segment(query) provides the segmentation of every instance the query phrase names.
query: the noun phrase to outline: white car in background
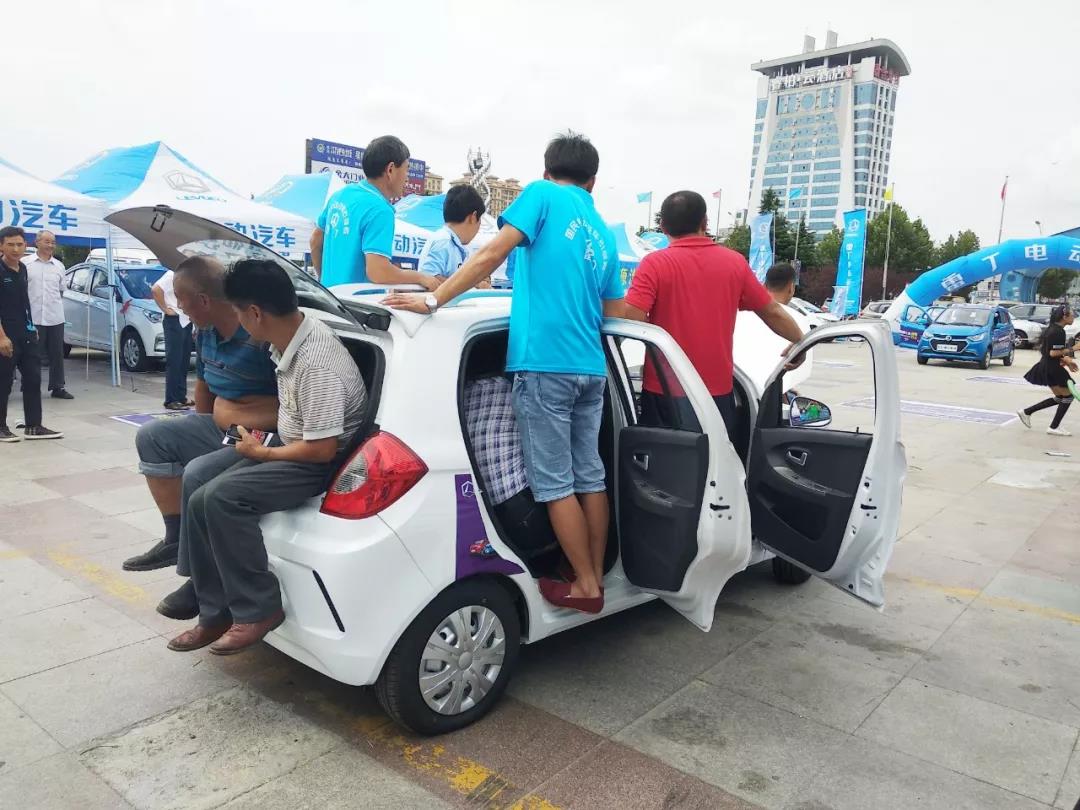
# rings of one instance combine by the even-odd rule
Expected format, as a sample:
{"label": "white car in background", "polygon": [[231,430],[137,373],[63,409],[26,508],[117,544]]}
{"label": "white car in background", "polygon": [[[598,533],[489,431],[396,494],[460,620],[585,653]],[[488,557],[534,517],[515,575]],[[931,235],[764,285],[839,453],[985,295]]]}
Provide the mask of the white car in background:
{"label": "white car in background", "polygon": [[788,306],[804,316],[812,329],[821,326],[837,322],[840,320],[837,316],[803,299],[797,297],[793,297]]}
{"label": "white car in background", "polygon": [[[482,717],[503,695],[523,645],[659,598],[705,632],[712,626],[717,598],[731,576],[772,557],[776,578],[794,584],[816,575],[856,600],[883,605],[883,577],[897,534],[906,461],[899,435],[899,389],[891,334],[884,324],[853,321],[817,328],[796,346],[792,359],[818,343],[857,335],[872,350],[876,406],[873,432],[830,431],[831,412],[825,403],[791,395],[780,338],[736,348],[737,423],[734,444],[705,385],[671,335],[650,324],[608,319],[601,329],[609,376],[600,435],[612,510],[603,613],[591,615],[550,605],[540,595],[536,578],[554,575],[563,559],[543,506],[533,502],[515,453],[490,453],[492,434],[516,437],[505,374],[510,292],[470,291],[430,316],[387,310],[379,302],[384,293],[345,284],[329,292],[277,254],[229,229],[188,214],[157,206],[116,212],[106,218],[150,247],[168,268],[194,253],[211,254],[228,263],[244,256],[273,260],[290,273],[305,313],[329,323],[354,358],[367,385],[369,407],[365,422],[343,454],[325,495],[292,510],[265,516],[261,523],[271,568],[280,583],[287,619],[265,639],[277,649],[333,679],[352,685],[374,684],[382,706],[396,721],[427,735],[458,729]],[[638,348],[657,365],[668,389],[683,393],[671,424],[643,424],[629,358]],[[740,353],[768,363],[772,371],[748,374]],[[521,487],[505,500],[495,500],[520,475]]]}
{"label": "white car in background", "polygon": [[[1015,338],[1015,347],[1020,348],[1033,348],[1038,346],[1042,335],[1049,323],[1054,304],[1018,304],[1009,307],[1009,313],[1013,322]],[[1066,337],[1071,340],[1080,334],[1080,320],[1065,327]]]}
{"label": "white car in background", "polygon": [[128,372],[145,372],[154,360],[165,360],[163,314],[151,295],[151,286],[165,273],[165,268],[157,264],[143,265],[114,262],[116,281],[115,287],[109,287],[107,271],[103,262],[90,261],[74,266],[67,271],[63,298],[66,326],[64,335],[66,355],[72,346],[110,352],[110,308],[116,311],[116,341],[122,366]]}

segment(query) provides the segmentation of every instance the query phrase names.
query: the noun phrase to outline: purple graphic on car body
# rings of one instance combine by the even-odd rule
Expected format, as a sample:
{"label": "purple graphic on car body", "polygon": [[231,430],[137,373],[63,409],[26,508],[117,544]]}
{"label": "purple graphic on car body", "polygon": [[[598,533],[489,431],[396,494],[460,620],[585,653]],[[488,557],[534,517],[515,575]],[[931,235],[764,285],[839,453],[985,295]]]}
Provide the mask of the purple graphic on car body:
{"label": "purple graphic on car body", "polygon": [[455,479],[456,515],[456,579],[487,573],[511,575],[523,573],[523,568],[500,557],[488,540],[471,474],[456,474]]}

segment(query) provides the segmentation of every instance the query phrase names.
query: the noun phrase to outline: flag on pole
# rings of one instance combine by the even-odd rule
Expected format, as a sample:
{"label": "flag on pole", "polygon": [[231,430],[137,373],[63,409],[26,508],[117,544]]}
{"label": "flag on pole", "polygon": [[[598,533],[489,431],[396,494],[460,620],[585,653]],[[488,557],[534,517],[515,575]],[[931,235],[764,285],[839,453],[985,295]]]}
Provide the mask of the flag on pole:
{"label": "flag on pole", "polygon": [[1005,181],[1002,187],[1000,195],[1001,200],[1004,201],[1006,197],[1007,189],[1008,177],[1006,177]]}
{"label": "flag on pole", "polygon": [[722,191],[723,190],[717,190],[712,193],[712,197],[718,199],[721,197]]}
{"label": "flag on pole", "polygon": [[638,193],[637,196],[638,203],[651,202],[652,198],[652,192]]}
{"label": "flag on pole", "polygon": [[892,201],[893,199],[894,187],[895,183],[886,189],[884,196],[885,201]]}
{"label": "flag on pole", "polygon": [[789,191],[788,198],[790,200],[796,199],[802,195],[803,190],[800,186],[795,188],[793,188]]}

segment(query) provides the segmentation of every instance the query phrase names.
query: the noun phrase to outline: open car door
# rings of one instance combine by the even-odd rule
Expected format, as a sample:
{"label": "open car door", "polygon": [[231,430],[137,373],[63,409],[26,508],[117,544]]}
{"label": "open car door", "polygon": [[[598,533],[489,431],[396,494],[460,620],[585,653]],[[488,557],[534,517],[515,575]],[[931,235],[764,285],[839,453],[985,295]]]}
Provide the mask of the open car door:
{"label": "open car door", "polygon": [[[755,538],[774,552],[851,595],[879,607],[884,603],[882,580],[897,535],[906,465],[905,451],[899,440],[900,407],[896,359],[888,324],[878,321],[851,321],[819,328],[801,341],[790,356],[799,357],[812,346],[839,338],[861,339],[872,354],[872,364],[851,368],[851,376],[867,386],[865,375],[873,374],[874,398],[834,403],[857,407],[873,425],[872,432],[829,425],[833,416],[828,405],[793,392],[785,382],[785,366],[781,364],[764,390],[752,443],[748,468],[748,491]],[[829,392],[843,389],[830,381]]]}
{"label": "open car door", "polygon": [[917,348],[923,333],[930,323],[932,319],[928,311],[915,304],[910,304],[904,308],[899,319],[899,330],[894,336],[894,341],[897,345],[907,348]]}
{"label": "open car door", "polygon": [[[702,630],[710,630],[719,592],[731,576],[745,568],[751,552],[750,517],[743,466],[730,442],[721,414],[686,355],[665,331],[647,324],[607,320],[602,327],[616,385],[611,397],[626,415],[626,425],[618,433],[615,479],[616,511],[622,566],[628,582],[661,598]],[[642,391],[642,367],[649,369],[643,382],[654,390]]]}

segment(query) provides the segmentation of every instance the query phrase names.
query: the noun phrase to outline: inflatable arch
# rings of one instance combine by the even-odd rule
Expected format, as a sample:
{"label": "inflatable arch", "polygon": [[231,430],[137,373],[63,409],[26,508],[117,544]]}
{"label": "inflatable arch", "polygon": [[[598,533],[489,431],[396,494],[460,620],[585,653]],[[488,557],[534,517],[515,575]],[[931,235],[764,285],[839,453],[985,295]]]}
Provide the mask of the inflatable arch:
{"label": "inflatable arch", "polygon": [[1001,274],[1000,297],[1004,300],[1033,301],[1042,275],[1050,268],[1064,268],[1080,271],[1080,236],[1055,235],[1033,239],[1013,239],[960,257],[922,274],[897,297],[884,316],[891,324],[894,333],[898,332],[901,317],[911,303],[925,309],[939,298],[993,276]]}

